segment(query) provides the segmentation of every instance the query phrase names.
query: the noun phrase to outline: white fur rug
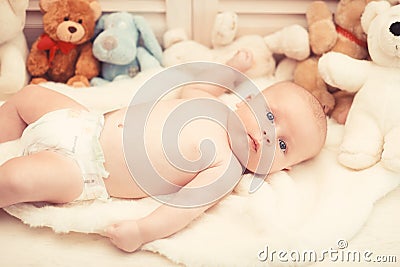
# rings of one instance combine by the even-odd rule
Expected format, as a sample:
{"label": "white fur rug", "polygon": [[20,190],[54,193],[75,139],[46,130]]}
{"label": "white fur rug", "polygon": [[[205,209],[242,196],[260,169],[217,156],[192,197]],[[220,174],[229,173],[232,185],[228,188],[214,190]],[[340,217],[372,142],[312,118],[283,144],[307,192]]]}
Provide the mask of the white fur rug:
{"label": "white fur rug", "polygon": [[[269,266],[282,264],[276,257],[272,263],[270,257],[265,263],[258,259],[259,252],[268,246],[269,251],[296,251],[315,250],[317,253],[330,248],[338,248],[337,240],[347,240],[350,244],[352,239],[365,223],[376,201],[398,186],[400,182],[400,175],[386,170],[378,164],[364,171],[354,172],[339,165],[336,160],[337,147],[341,140],[343,127],[330,121],[326,145],[319,155],[314,159],[296,166],[289,172],[280,172],[270,176],[268,180],[256,193],[248,195],[249,176],[244,176],[234,193],[226,198],[182,231],[168,238],[155,241],[143,246],[143,250],[152,251],[165,256],[175,263],[181,263],[186,266]],[[108,203],[90,202],[78,205],[50,206],[38,207],[28,204],[20,204],[9,207],[5,210],[33,227],[44,226],[50,227],[56,232],[67,232],[71,231],[89,233],[101,231],[108,224],[118,220],[143,216],[159,205],[150,198],[136,201],[128,201],[114,200]],[[0,164],[20,151],[17,141],[0,145]],[[294,267],[306,262],[288,262]]]}

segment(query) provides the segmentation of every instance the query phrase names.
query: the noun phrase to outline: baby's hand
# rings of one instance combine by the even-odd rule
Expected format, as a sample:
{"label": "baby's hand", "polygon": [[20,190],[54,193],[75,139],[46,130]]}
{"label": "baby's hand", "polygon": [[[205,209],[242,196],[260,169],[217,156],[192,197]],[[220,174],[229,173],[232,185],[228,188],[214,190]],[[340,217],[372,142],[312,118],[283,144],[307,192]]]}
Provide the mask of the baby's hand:
{"label": "baby's hand", "polygon": [[136,221],[134,220],[125,221],[119,222],[107,227],[102,235],[108,237],[113,244],[120,249],[127,252],[132,252],[138,249],[143,243],[140,233],[140,231]]}

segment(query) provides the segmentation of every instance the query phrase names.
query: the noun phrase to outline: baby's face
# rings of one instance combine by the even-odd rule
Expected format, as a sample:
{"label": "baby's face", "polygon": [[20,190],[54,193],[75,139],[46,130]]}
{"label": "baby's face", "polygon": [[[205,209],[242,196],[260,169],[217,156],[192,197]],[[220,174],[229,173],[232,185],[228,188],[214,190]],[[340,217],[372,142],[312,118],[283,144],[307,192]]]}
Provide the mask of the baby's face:
{"label": "baby's face", "polygon": [[[262,93],[268,103],[268,106],[273,116],[266,114],[270,111],[265,110],[265,120],[271,120],[273,117],[273,124],[275,128],[275,141],[276,147],[275,154],[270,172],[274,172],[288,168],[307,159],[314,157],[321,149],[324,143],[326,134],[326,119],[322,109],[312,96],[302,88],[292,83],[285,82],[276,84],[266,89]],[[236,113],[243,123],[248,135],[249,150],[247,169],[253,172],[257,170],[259,163],[262,149],[267,141],[266,135],[270,134],[260,127],[250,108],[246,103],[242,102],[237,108]],[[314,105],[311,103],[310,98],[312,98]]]}

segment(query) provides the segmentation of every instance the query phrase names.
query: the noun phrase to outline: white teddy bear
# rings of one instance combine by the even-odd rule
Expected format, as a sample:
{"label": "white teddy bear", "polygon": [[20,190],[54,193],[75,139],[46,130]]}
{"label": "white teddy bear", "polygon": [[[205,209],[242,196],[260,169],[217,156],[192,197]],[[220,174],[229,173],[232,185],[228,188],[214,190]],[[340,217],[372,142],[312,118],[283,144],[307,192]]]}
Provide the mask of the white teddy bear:
{"label": "white teddy bear", "polygon": [[[252,34],[237,37],[238,18],[235,12],[223,12],[218,14],[215,19],[213,28],[210,34],[211,38],[212,46],[211,48],[193,40],[189,40],[183,29],[170,29],[164,35],[164,39],[163,66],[167,67],[191,61],[208,61],[220,63],[224,63],[234,55],[239,49],[246,49],[252,52],[253,56],[253,65],[245,74],[251,78],[255,78],[265,76],[272,76],[279,71],[282,80],[287,78],[294,69],[296,60],[303,60],[310,55],[309,38],[307,30],[297,24],[285,27],[267,36]],[[281,54],[292,61],[286,60],[280,69],[276,65],[274,54]]]}
{"label": "white teddy bear", "polygon": [[400,173],[400,113],[399,109],[400,101],[400,5],[391,6],[388,1],[373,1],[367,5],[361,18],[362,26],[368,37],[368,48],[372,61],[357,60],[339,53],[328,53],[322,56],[319,61],[319,71],[325,81],[332,86],[351,92],[358,92],[355,97],[346,122],[344,137],[338,159],[343,165],[355,169],[362,169],[367,168],[380,161],[385,168]]}
{"label": "white teddy bear", "polygon": [[1,68],[0,75],[0,99],[4,100],[27,84],[29,77],[26,68],[26,60],[28,53],[28,49],[26,39],[23,30],[25,25],[26,11],[29,4],[29,0],[0,0],[0,8],[1,12],[0,21],[0,64]]}

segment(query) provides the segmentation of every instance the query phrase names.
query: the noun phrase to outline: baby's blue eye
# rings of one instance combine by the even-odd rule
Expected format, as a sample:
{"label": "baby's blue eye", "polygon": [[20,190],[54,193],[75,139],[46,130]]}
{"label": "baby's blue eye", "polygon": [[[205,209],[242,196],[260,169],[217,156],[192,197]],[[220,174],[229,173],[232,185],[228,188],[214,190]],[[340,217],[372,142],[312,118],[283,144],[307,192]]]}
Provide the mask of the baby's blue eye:
{"label": "baby's blue eye", "polygon": [[285,142],[286,141],[280,140],[279,141],[279,145],[280,149],[284,152],[286,152],[287,146]]}
{"label": "baby's blue eye", "polygon": [[274,119],[274,116],[272,112],[269,112],[266,114],[268,119],[271,121],[275,120]]}

